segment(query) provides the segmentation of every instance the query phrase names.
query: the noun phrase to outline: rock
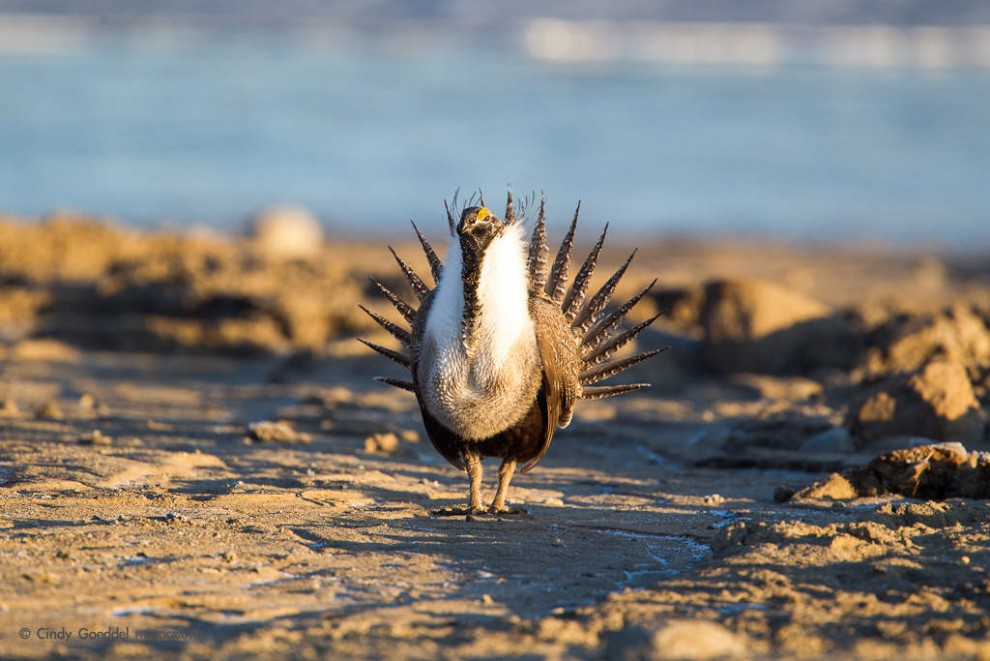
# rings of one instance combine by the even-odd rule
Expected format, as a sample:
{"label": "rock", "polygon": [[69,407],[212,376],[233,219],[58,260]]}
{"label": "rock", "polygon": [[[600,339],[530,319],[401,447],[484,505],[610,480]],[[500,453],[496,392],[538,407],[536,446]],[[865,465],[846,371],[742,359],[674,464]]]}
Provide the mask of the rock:
{"label": "rock", "polygon": [[981,439],[985,420],[963,366],[957,362],[946,360],[933,360],[913,374],[889,379],[870,390],[851,405],[846,425],[857,440],[863,443],[890,436],[921,436],[942,441],[975,441]]}
{"label": "rock", "polygon": [[111,445],[112,441],[111,437],[104,435],[100,430],[94,430],[81,435],[78,440],[79,444],[83,445],[100,446],[107,446]]}
{"label": "rock", "polygon": [[268,257],[276,259],[311,259],[318,256],[323,246],[324,237],[322,227],[317,219],[306,209],[294,206],[276,206],[265,210],[256,217],[251,226],[251,241],[256,251]]}
{"label": "rock", "polygon": [[369,436],[365,440],[365,452],[374,453],[393,454],[399,447],[399,437],[395,434],[390,432],[388,433],[380,433]]}
{"label": "rock", "polygon": [[310,435],[298,432],[286,421],[262,421],[249,424],[247,438],[252,441],[265,442],[274,442],[291,444],[298,443],[308,443],[312,440]]}
{"label": "rock", "polygon": [[621,630],[606,636],[605,659],[619,661],[647,659],[705,659],[738,657],[746,652],[746,646],[740,638],[719,623],[702,620],[673,620],[652,628],[629,624]]}
{"label": "rock", "polygon": [[967,306],[957,305],[940,314],[916,316],[901,315],[882,325],[869,334],[866,367],[870,373],[907,372],[915,370],[934,358],[943,358],[956,361],[968,366],[990,365],[990,333],[984,319]]}
{"label": "rock", "polygon": [[715,280],[706,284],[701,319],[704,336],[702,354],[705,367],[715,373],[748,372],[775,374],[802,372],[824,366],[844,367],[852,364],[859,351],[855,335],[828,306],[772,283],[756,280]]}

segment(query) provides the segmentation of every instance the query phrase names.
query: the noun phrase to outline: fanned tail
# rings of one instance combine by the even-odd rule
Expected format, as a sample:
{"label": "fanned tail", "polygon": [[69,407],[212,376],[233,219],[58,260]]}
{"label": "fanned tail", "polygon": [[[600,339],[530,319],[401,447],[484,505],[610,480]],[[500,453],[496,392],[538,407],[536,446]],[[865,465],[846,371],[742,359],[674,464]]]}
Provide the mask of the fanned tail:
{"label": "fanned tail", "polygon": [[581,357],[580,375],[581,391],[577,397],[584,399],[598,399],[637,391],[650,385],[641,383],[598,386],[591,385],[620,373],[662,352],[666,348],[648,351],[626,358],[608,362],[615,353],[634,340],[657,320],[657,315],[623,330],[618,330],[629,312],[656,285],[656,279],[615,310],[605,315],[606,308],[635,255],[635,250],[595,293],[588,297],[591,282],[609,229],[607,224],[569,286],[569,265],[574,243],[580,202],[548,274],[549,249],[546,236],[545,205],[543,199],[529,245],[528,264],[532,295],[544,294],[557,303],[580,345]]}

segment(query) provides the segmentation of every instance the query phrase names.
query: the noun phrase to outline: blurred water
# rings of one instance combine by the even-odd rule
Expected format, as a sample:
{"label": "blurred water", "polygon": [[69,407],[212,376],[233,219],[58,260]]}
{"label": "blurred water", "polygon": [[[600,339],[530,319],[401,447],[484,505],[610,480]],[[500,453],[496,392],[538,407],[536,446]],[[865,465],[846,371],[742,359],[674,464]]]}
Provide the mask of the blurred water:
{"label": "blurred water", "polygon": [[974,71],[869,70],[799,65],[727,68],[622,62],[558,65],[536,61],[503,44],[451,42],[413,46],[349,43],[339,48],[246,37],[165,45],[139,39],[96,42],[64,53],[0,53],[0,210],[31,216],[64,207],[118,217],[129,223],[202,223],[229,228],[265,205],[289,201],[308,207],[334,227],[353,232],[404,232],[409,217],[442,232],[442,200],[458,188],[487,190],[490,204],[510,182],[516,191],[544,190],[554,219],[562,223],[580,197],[587,219],[612,219],[626,236],[667,231],[770,233],[803,239],[867,237],[901,241],[935,241],[955,246],[990,247],[990,73]]}

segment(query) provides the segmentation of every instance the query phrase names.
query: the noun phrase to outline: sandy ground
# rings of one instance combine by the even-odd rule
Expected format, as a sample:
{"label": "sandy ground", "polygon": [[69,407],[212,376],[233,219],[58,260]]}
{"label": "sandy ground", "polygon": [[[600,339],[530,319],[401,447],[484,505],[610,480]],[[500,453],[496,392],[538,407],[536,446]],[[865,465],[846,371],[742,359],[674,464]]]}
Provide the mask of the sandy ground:
{"label": "sandy ground", "polygon": [[[672,349],[630,376],[656,385],[634,396],[582,403],[537,470],[515,478],[509,499],[522,513],[471,520],[430,515],[466,498],[466,479],[436,454],[423,434],[413,396],[370,381],[375,374],[400,373],[352,339],[357,333],[384,341],[355,307],[361,300],[386,313],[364,278],[378,273],[399,284],[383,246],[331,244],[308,256],[269,255],[248,240],[137,234],[75,219],[36,224],[0,223],[0,656],[24,658],[185,656],[456,658],[519,656],[542,658],[990,658],[990,471],[985,454],[990,358],[990,273],[979,258],[946,258],[911,250],[665,241],[643,248],[620,296],[659,276],[660,286],[636,317],[660,308],[669,314],[638,345]],[[870,461],[904,447],[921,448],[911,457]],[[613,246],[606,259],[614,266],[626,253]],[[485,494],[492,495],[495,464],[489,464]]]}

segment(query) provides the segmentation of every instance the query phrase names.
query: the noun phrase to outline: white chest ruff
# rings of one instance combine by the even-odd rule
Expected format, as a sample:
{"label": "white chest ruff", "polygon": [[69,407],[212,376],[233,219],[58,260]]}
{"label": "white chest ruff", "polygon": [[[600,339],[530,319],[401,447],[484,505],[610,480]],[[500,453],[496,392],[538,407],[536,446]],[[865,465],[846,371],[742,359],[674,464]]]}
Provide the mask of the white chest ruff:
{"label": "white chest ruff", "polygon": [[528,305],[528,282],[521,228],[510,225],[489,247],[483,260],[478,283],[478,300],[480,304],[470,357],[464,343],[461,326],[464,315],[464,288],[461,276],[461,249],[456,241],[451,245],[425,327],[417,374],[424,405],[440,422],[467,440],[481,440],[505,430],[518,422],[531,407],[540,379],[540,367],[533,324]]}

